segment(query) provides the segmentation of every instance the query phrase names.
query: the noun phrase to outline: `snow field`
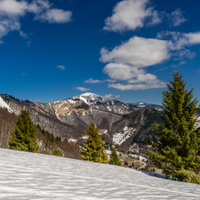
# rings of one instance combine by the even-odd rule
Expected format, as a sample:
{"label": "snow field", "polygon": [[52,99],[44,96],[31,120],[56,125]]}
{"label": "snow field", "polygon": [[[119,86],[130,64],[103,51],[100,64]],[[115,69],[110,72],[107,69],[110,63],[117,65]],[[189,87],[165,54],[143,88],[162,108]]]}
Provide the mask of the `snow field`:
{"label": "snow field", "polygon": [[88,162],[60,157],[16,151],[0,149],[0,155],[1,159],[0,166],[0,171],[1,175],[0,182],[0,199],[5,200],[58,200],[98,200],[107,199],[111,200],[115,199],[120,200],[137,200],[146,199],[150,200],[161,199],[186,199],[184,200],[194,199],[199,200],[200,194],[200,186],[194,184],[171,181],[149,176],[141,172],[132,169],[109,165]]}

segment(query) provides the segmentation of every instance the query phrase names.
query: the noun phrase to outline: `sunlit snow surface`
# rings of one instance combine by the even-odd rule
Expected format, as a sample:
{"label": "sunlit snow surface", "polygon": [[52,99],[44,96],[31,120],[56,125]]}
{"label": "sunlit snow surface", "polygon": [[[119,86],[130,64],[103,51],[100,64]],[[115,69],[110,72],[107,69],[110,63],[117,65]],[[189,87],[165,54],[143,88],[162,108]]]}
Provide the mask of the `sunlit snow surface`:
{"label": "sunlit snow surface", "polygon": [[102,199],[133,200],[149,199],[147,200],[168,199],[186,199],[200,199],[200,186],[193,184],[177,182],[158,178],[149,176],[141,172],[131,169],[109,165],[100,164],[58,157],[29,153],[0,149],[0,199],[5,200],[77,200],[93,200]]}
{"label": "sunlit snow surface", "polygon": [[0,96],[0,107],[5,108],[11,113],[14,111],[9,107],[10,106],[6,103],[5,102]]}

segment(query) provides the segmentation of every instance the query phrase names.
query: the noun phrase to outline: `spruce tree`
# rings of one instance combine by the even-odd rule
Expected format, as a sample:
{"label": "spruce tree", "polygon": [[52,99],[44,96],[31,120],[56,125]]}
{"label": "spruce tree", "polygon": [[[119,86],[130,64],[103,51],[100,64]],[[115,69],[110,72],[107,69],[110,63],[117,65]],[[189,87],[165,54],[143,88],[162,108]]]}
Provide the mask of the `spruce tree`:
{"label": "spruce tree", "polygon": [[30,118],[28,111],[24,110],[23,109],[21,113],[18,117],[16,124],[15,130],[12,132],[11,133],[11,137],[9,138],[8,145],[10,149],[19,150],[23,151],[34,152],[39,153],[39,147],[37,143],[37,138],[36,129]]}
{"label": "spruce tree", "polygon": [[57,146],[54,148],[53,155],[57,156],[61,156],[61,152],[60,151],[57,147]]}
{"label": "spruce tree", "polygon": [[197,104],[197,99],[193,99],[193,90],[187,91],[186,88],[186,84],[182,79],[182,75],[180,75],[178,71],[173,74],[173,81],[170,81],[170,84],[167,84],[167,90],[163,92],[163,110],[164,114],[162,118],[164,124],[154,124],[154,129],[155,137],[151,141],[152,146],[155,151],[149,151],[149,155],[152,160],[157,167],[163,170],[163,174],[169,175],[181,181],[186,180],[190,181],[189,177],[191,173],[198,175],[200,168],[200,159],[199,155],[200,145],[200,133],[199,129],[195,129],[195,123],[196,121],[195,114],[198,109]]}
{"label": "spruce tree", "polygon": [[81,150],[82,158],[85,160],[93,162],[106,163],[108,163],[107,153],[106,155],[105,149],[103,145],[103,142],[100,135],[98,130],[93,122],[90,122],[90,126],[85,132],[85,136],[87,137],[86,141],[83,145],[83,149]]}
{"label": "spruce tree", "polygon": [[109,164],[121,166],[122,165],[121,161],[120,161],[118,156],[116,152],[116,150],[117,149],[113,148],[111,150],[110,161],[109,159]]}

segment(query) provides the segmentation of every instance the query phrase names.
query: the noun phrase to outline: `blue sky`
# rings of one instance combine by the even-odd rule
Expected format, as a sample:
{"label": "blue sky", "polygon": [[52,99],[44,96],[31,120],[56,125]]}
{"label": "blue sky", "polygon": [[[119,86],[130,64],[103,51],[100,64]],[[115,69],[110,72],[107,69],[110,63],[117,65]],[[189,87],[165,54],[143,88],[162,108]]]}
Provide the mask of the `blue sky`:
{"label": "blue sky", "polygon": [[162,100],[162,91],[166,89],[166,83],[172,79],[172,74],[175,70],[179,70],[187,84],[187,90],[194,89],[194,96],[200,100],[200,33],[199,12],[200,2],[193,0],[161,0],[89,0],[17,0],[0,0],[0,61],[1,77],[0,81],[1,89],[0,93],[6,93],[23,100],[28,99],[35,101],[47,102],[66,99],[85,92],[92,92],[103,96],[108,95],[128,103],[141,101],[160,104]]}

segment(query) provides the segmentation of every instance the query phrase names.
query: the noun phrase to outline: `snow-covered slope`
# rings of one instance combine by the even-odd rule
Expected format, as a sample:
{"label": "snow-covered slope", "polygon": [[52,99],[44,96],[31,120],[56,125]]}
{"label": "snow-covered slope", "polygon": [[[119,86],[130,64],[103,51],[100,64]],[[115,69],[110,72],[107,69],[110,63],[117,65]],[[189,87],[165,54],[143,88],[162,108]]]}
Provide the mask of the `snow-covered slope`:
{"label": "snow-covered slope", "polygon": [[6,108],[11,114],[13,111],[9,106],[2,98],[1,96],[0,98],[0,107],[2,108]]}
{"label": "snow-covered slope", "polygon": [[0,149],[0,155],[1,159],[0,166],[0,172],[1,176],[0,181],[0,199],[5,200],[37,200],[91,200],[105,199],[112,200],[116,199],[123,200],[139,200],[143,199],[153,200],[164,199],[199,200],[200,194],[200,186],[198,185],[187,183],[177,182],[149,176],[141,172],[132,169],[109,165],[88,162],[58,157],[23,152]]}

